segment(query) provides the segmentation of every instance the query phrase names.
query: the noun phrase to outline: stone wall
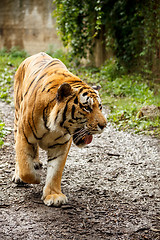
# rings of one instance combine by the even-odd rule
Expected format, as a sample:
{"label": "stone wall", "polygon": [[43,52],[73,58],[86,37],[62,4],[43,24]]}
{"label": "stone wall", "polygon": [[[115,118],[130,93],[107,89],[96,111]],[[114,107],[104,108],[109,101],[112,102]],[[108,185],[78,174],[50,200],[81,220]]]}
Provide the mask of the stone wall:
{"label": "stone wall", "polygon": [[0,0],[0,49],[5,48],[9,49],[14,46],[18,46],[22,49],[24,49],[30,54],[36,53],[40,51],[44,51],[48,50],[49,46],[52,45],[56,49],[61,47],[62,45],[57,35],[56,31],[55,20],[52,16],[52,14],[54,7],[51,0]]}

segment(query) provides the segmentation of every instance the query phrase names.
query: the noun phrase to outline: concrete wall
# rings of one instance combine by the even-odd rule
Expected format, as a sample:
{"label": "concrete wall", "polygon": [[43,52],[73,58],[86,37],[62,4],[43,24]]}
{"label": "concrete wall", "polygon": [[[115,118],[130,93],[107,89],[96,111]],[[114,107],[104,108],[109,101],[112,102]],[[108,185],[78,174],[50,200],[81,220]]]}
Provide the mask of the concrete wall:
{"label": "concrete wall", "polygon": [[55,49],[60,48],[62,45],[56,33],[55,20],[52,16],[53,8],[52,0],[0,0],[0,49],[5,48],[9,49],[14,46],[18,46],[23,49],[24,49],[30,54],[36,53],[40,51],[44,51],[48,50],[49,45],[53,45]]}

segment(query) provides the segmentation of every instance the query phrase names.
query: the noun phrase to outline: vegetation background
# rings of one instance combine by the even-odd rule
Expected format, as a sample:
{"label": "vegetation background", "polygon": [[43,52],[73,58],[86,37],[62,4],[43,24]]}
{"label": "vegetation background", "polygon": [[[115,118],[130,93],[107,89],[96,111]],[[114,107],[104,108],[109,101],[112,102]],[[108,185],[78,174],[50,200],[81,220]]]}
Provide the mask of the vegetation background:
{"label": "vegetation background", "polygon": [[[108,120],[115,123],[119,129],[131,129],[138,133],[150,134],[155,136],[160,137],[160,116],[152,117],[141,116],[140,112],[143,106],[153,106],[160,107],[160,2],[157,0],[102,0],[87,0],[83,1],[69,0],[54,0],[55,7],[54,15],[57,19],[57,28],[65,47],[65,51],[60,49],[55,51],[54,47],[50,46],[47,53],[54,57],[61,59],[72,72],[76,74],[91,85],[100,84],[102,87],[100,91],[103,102],[109,109]],[[9,50],[3,48],[0,52],[0,99],[9,103],[13,103],[13,99],[11,93],[13,89],[13,76],[18,66],[28,55],[26,52],[16,47]],[[3,145],[3,139],[7,131],[12,130],[5,128],[4,123],[0,119],[0,145]]]}

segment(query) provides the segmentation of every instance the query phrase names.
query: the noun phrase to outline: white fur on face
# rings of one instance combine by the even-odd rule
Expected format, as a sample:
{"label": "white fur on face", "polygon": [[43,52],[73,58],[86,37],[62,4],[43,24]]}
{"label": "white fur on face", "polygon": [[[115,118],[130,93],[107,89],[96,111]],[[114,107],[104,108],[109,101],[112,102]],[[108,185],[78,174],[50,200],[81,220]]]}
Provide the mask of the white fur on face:
{"label": "white fur on face", "polygon": [[84,93],[82,93],[81,95],[80,93],[80,98],[79,98],[81,103],[84,105],[88,105],[92,108],[93,103],[93,99],[87,95],[83,96]]}
{"label": "white fur on face", "polygon": [[[93,98],[92,98],[87,95],[82,95],[85,93],[81,93],[80,96],[80,102],[84,105],[88,105],[92,108],[93,104],[94,100],[93,102]],[[99,104],[100,106],[101,104],[101,100],[99,94],[99,92],[95,90],[94,90],[97,96],[97,100]]]}
{"label": "white fur on face", "polygon": [[99,94],[100,93],[96,90],[94,90],[97,96],[97,101],[98,99],[99,104],[101,104],[101,100]]}

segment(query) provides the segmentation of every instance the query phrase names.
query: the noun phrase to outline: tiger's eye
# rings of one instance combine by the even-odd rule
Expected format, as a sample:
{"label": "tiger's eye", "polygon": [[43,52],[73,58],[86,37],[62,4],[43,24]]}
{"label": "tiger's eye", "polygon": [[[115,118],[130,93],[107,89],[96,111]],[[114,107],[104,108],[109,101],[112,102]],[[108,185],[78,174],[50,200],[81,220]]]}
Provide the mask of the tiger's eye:
{"label": "tiger's eye", "polygon": [[91,106],[85,106],[84,109],[85,110],[89,112],[91,112],[93,110],[89,107]]}
{"label": "tiger's eye", "polygon": [[102,110],[102,106],[103,105],[99,104],[99,109]]}

